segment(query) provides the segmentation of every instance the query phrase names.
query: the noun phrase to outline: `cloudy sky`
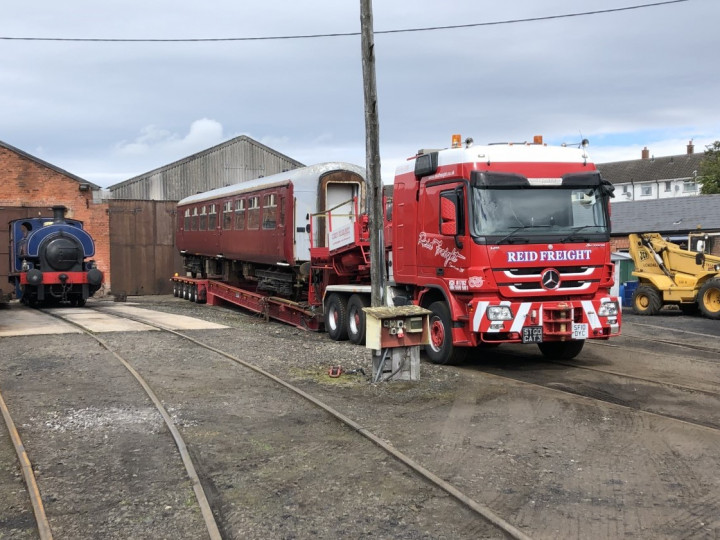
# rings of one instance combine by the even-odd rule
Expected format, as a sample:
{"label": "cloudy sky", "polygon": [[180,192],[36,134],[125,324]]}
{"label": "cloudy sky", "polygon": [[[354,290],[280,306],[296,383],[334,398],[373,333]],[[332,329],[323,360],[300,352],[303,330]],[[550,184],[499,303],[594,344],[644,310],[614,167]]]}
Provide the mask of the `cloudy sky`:
{"label": "cloudy sky", "polygon": [[[239,0],[101,0],[3,0],[0,21],[0,140],[105,187],[244,134],[306,164],[338,160],[365,165],[363,86],[359,35],[287,39],[299,35],[353,34],[360,31],[360,0]],[[452,133],[473,137],[476,143],[529,140],[541,133],[549,144],[576,143],[587,137],[596,163],[638,158],[646,145],[654,156],[682,154],[691,138],[698,153],[720,137],[720,72],[717,68],[719,5],[718,0],[688,0],[669,3],[634,0],[503,0],[376,0],[373,4],[381,155],[384,181],[391,180],[395,165],[422,148],[449,146]],[[178,42],[102,41],[274,37],[283,39]],[[474,26],[426,31],[389,33],[384,31],[462,25]],[[637,9],[568,17],[560,16],[646,5]],[[50,41],[6,38],[81,38],[101,41]]]}

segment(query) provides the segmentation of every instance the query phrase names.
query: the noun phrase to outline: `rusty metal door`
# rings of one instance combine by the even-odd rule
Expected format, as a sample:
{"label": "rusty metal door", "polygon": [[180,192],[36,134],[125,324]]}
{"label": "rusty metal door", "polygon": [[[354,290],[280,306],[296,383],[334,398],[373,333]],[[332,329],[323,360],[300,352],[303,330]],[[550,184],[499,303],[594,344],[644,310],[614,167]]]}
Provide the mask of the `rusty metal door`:
{"label": "rusty metal door", "polygon": [[176,202],[166,201],[115,200],[109,200],[112,289],[112,294],[143,295],[172,293],[172,288],[169,279],[174,273],[182,271],[182,260],[175,246],[175,228]]}
{"label": "rusty metal door", "polygon": [[0,302],[4,302],[14,297],[14,289],[8,281],[8,277],[10,268],[10,237],[9,222],[18,219],[30,217],[47,216],[51,216],[52,213],[49,207],[6,207],[0,208]]}

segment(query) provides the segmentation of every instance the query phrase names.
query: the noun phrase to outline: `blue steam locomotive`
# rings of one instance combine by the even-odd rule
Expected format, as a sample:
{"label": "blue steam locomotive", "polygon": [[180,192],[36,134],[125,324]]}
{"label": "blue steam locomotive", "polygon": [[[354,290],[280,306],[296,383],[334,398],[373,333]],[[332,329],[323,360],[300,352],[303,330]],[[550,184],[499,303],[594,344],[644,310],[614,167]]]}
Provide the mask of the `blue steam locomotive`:
{"label": "blue steam locomotive", "polygon": [[74,306],[83,306],[86,302],[101,286],[104,274],[97,268],[95,261],[87,259],[94,256],[95,248],[93,239],[84,229],[81,221],[65,218],[66,206],[53,206],[53,218],[29,218],[10,221],[11,251],[11,265],[9,278],[16,288],[16,294],[24,304],[33,305],[60,303],[68,303]]}

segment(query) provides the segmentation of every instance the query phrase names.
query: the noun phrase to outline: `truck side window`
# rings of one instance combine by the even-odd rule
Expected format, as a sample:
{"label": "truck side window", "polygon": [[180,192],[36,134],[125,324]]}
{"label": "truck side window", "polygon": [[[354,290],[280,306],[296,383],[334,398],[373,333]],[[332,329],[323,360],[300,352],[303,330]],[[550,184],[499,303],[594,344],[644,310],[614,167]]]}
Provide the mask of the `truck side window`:
{"label": "truck side window", "polygon": [[462,187],[458,186],[455,189],[441,192],[439,201],[440,203],[439,215],[440,219],[439,228],[440,233],[452,236],[465,234],[464,213],[464,200]]}

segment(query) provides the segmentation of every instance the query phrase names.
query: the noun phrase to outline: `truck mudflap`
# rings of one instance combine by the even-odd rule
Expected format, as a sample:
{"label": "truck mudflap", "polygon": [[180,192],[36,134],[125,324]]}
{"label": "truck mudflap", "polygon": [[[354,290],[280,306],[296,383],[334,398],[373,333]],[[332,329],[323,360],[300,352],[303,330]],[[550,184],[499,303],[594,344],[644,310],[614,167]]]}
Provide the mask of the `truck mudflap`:
{"label": "truck mudflap", "polygon": [[493,342],[538,343],[554,341],[597,339],[606,339],[620,334],[620,304],[617,297],[609,296],[592,300],[581,300],[546,302],[479,301],[471,304],[472,329],[478,342]]}

